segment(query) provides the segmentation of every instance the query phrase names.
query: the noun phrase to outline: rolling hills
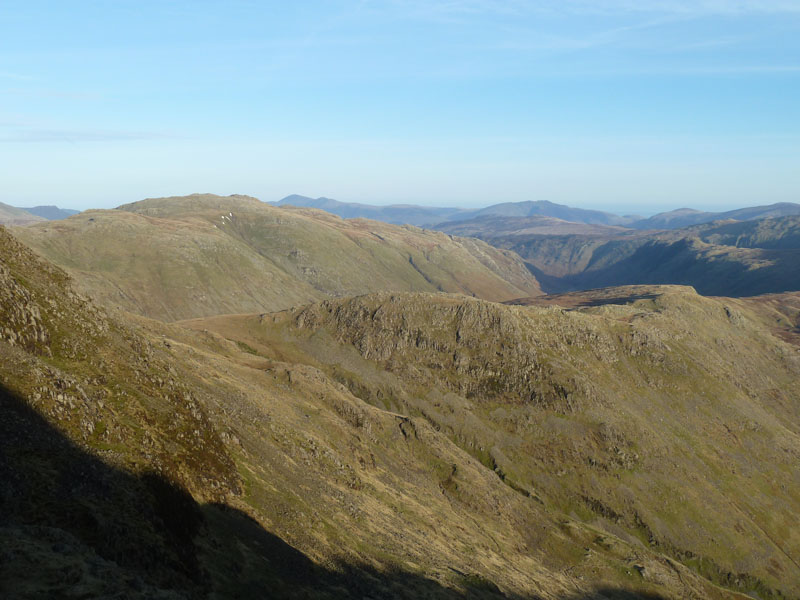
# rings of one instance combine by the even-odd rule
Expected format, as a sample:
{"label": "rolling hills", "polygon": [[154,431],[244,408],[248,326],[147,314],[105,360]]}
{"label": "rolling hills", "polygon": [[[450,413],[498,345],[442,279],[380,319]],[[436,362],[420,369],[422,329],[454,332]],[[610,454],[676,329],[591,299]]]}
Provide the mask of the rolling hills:
{"label": "rolling hills", "polygon": [[276,203],[279,207],[288,205],[321,209],[344,218],[367,218],[397,224],[411,224],[446,231],[457,222],[472,221],[472,225],[479,225],[482,221],[506,218],[548,217],[574,223],[615,227],[624,227],[641,230],[679,229],[695,225],[724,220],[748,221],[779,217],[800,215],[800,204],[787,202],[755,206],[718,212],[683,208],[659,213],[646,218],[634,215],[621,215],[599,210],[576,208],[544,200],[534,201],[504,202],[477,209],[396,204],[384,206],[339,201],[324,197],[312,198],[295,194],[286,197]]}
{"label": "rolling hills", "polygon": [[324,212],[310,209],[278,208],[244,196],[223,197],[196,195],[178,198],[150,199],[111,210],[87,211],[67,219],[15,230],[15,234],[50,260],[68,270],[79,281],[83,290],[102,302],[165,321],[215,314],[278,310],[330,296],[344,296],[382,290],[458,292],[494,300],[539,294],[538,284],[519,257],[477,240],[453,237],[442,233],[363,220],[344,220]]}

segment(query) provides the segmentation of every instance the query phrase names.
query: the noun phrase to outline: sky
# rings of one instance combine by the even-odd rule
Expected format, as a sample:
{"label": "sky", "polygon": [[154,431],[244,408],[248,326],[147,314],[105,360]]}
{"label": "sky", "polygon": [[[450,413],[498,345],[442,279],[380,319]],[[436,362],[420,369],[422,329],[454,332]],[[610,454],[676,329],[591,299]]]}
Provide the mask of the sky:
{"label": "sky", "polygon": [[20,206],[48,204],[77,208],[108,208],[143,198],[194,193],[249,194],[270,202],[294,193],[376,204],[403,203],[470,207],[510,201],[536,200],[643,215],[685,206],[713,210],[786,201],[800,202],[800,0],[473,0],[299,1],[113,0],[75,1],[0,0],[0,202]]}

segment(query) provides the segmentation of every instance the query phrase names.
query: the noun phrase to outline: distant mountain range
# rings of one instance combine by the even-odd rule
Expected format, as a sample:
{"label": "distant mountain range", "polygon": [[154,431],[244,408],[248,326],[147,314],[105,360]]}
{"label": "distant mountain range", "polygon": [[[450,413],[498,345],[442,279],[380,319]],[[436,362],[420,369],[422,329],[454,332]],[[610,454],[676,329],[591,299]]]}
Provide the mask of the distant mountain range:
{"label": "distant mountain range", "polygon": [[298,195],[290,195],[274,204],[281,206],[290,205],[294,206],[321,209],[344,218],[367,218],[397,224],[408,224],[433,228],[442,223],[499,216],[506,217],[521,217],[540,216],[551,217],[567,221],[591,224],[628,226],[643,219],[638,216],[621,216],[596,210],[579,209],[546,201],[509,202],[492,205],[486,208],[474,209],[447,207],[431,207],[408,204],[398,204],[383,206],[355,203],[345,203],[323,197],[315,199]]}
{"label": "distant mountain range", "polygon": [[290,195],[274,204],[281,206],[291,205],[292,206],[321,209],[344,218],[366,218],[394,224],[428,225],[448,220],[466,211],[459,208],[433,207],[407,204],[400,204],[381,206],[356,203],[347,203],[323,197],[315,199],[299,195]]}
{"label": "distant mountain range", "polygon": [[783,216],[800,215],[800,203],[781,203],[743,208],[724,212],[709,212],[686,208],[660,213],[647,218],[634,215],[618,215],[603,211],[575,208],[544,200],[501,203],[478,209],[431,207],[408,204],[398,204],[383,206],[355,203],[346,203],[323,197],[315,199],[299,195],[290,195],[274,204],[281,206],[288,205],[321,209],[344,218],[367,218],[397,224],[407,224],[445,230],[444,224],[499,217],[521,218],[538,216],[555,218],[564,221],[594,225],[617,226],[635,229],[675,229],[720,220],[731,220],[744,221]]}
{"label": "distant mountain range", "polygon": [[5,225],[26,225],[46,220],[57,220],[64,219],[72,215],[79,213],[81,211],[70,209],[62,209],[56,206],[38,206],[27,208],[14,207],[0,202],[0,224]]}
{"label": "distant mountain range", "polygon": [[38,206],[21,209],[30,213],[41,217],[48,220],[59,220],[67,218],[72,215],[77,214],[82,211],[71,209],[65,209],[52,205],[47,205],[43,206]]}
{"label": "distant mountain range", "polygon": [[625,227],[569,221],[553,217],[537,215],[533,216],[516,217],[487,215],[482,217],[460,221],[445,222],[437,225],[437,229],[453,235],[477,237],[504,235],[512,236],[539,235],[615,235],[635,231]]}
{"label": "distant mountain range", "polygon": [[[269,204],[320,209],[346,219],[363,218],[394,224],[407,224],[450,232],[456,222],[459,230],[478,228],[485,232],[498,222],[497,218],[515,219],[545,217],[571,223],[627,228],[640,230],[677,229],[720,220],[746,221],[774,217],[800,215],[800,204],[785,202],[718,212],[701,211],[690,208],[683,208],[660,213],[646,218],[635,215],[619,215],[605,211],[576,208],[544,200],[500,203],[477,209],[427,206],[408,204],[375,205],[340,201],[325,197],[313,198],[295,194]],[[45,220],[62,220],[81,211],[53,206],[16,207],[0,203],[0,225],[25,225]],[[460,230],[459,235],[471,235]],[[536,227],[546,226],[542,221]],[[563,223],[555,228],[564,229]],[[506,230],[508,221],[501,227]]]}
{"label": "distant mountain range", "polygon": [[639,216],[621,216],[603,211],[575,208],[546,201],[534,201],[512,202],[497,204],[481,209],[473,211],[463,211],[458,216],[459,220],[472,219],[478,219],[486,217],[523,217],[540,216],[551,217],[567,221],[597,225],[628,226],[643,219]]}
{"label": "distant mountain range", "polygon": [[[248,239],[235,241],[224,238],[230,261],[209,262],[204,281],[215,282],[187,296],[177,282],[186,249],[175,241],[177,231],[164,238],[152,221],[136,221],[137,235],[129,240],[116,230],[136,217],[123,217],[120,211],[94,211],[80,222],[69,219],[55,228],[34,226],[78,212],[51,206],[24,209],[0,204],[0,223],[29,227],[16,233],[55,262],[98,273],[114,281],[117,287],[103,285],[101,290],[125,290],[125,309],[162,319],[181,319],[223,312],[276,310],[329,295],[336,296],[390,289],[460,291],[495,300],[541,290],[552,293],[628,284],[691,284],[702,294],[740,296],[800,290],[800,204],[783,203],[718,212],[679,209],[644,218],[569,207],[546,201],[503,203],[476,210],[408,205],[376,206],[294,195],[272,204],[248,197],[196,195],[188,197],[145,201],[121,208],[132,214],[195,220],[198,211],[256,215],[259,230],[283,223],[269,239],[269,249]],[[97,271],[98,249],[78,244],[91,233],[110,237],[99,245],[114,248],[122,244],[139,247],[142,236],[151,240],[152,258],[135,262],[140,275],[132,281],[126,274],[132,265],[121,263],[110,271]],[[419,254],[404,245],[423,248],[432,232],[386,229],[375,223],[350,222],[305,208],[319,209],[343,217],[424,226],[456,237],[453,244],[443,243],[449,258]],[[344,263],[348,237],[362,246],[363,278],[346,277],[339,263],[329,255],[337,247]],[[531,275],[529,282],[522,261],[497,255],[483,261],[489,249],[469,246],[468,238],[478,238],[494,247],[520,255]],[[162,294],[179,294],[191,301],[180,310],[163,310]],[[272,254],[279,239],[289,258],[280,269],[259,255]],[[190,227],[180,229],[187,245],[198,235],[216,248],[218,238]],[[232,279],[227,264],[236,263],[240,254],[253,259]],[[306,230],[316,239],[322,236],[328,241],[300,249],[298,242]],[[372,230],[379,247],[365,246],[360,230]],[[288,222],[299,228],[293,242],[284,239]],[[271,276],[282,280],[281,293],[272,293]],[[408,252],[415,258],[400,265],[397,257]],[[171,268],[151,269],[149,265],[172,264]],[[496,289],[503,298],[486,293],[488,288]],[[398,254],[390,260],[382,255],[388,251]],[[205,265],[207,260],[192,260],[192,264]],[[460,273],[469,273],[469,284]],[[467,264],[463,269],[450,261]]]}

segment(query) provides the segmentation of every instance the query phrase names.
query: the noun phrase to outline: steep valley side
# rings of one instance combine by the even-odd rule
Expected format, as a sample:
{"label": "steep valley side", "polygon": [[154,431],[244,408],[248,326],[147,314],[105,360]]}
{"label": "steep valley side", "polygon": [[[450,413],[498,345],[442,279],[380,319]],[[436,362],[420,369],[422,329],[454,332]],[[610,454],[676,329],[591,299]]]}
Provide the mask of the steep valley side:
{"label": "steep valley side", "polygon": [[500,248],[511,250],[520,255],[548,293],[553,293],[622,285],[651,284],[676,284],[693,286],[703,295],[744,296],[800,290],[800,216],[785,216],[748,221],[721,221],[666,231],[638,231],[565,222],[551,219],[489,218],[441,225],[442,230],[451,233],[476,236]]}
{"label": "steep valley side", "polygon": [[[792,524],[800,504],[800,474],[796,467],[800,452],[800,357],[797,346],[784,342],[786,328],[769,325],[775,306],[743,300],[705,298],[680,286],[635,286],[530,300],[539,306],[504,306],[447,295],[381,294],[331,301],[273,315],[222,317],[186,322],[191,328],[218,332],[260,355],[317,367],[369,404],[426,422],[490,470],[509,490],[555,514],[567,515],[604,533],[653,550],[722,586],[768,598],[798,595],[800,543]],[[792,306],[792,296],[774,305]]]}

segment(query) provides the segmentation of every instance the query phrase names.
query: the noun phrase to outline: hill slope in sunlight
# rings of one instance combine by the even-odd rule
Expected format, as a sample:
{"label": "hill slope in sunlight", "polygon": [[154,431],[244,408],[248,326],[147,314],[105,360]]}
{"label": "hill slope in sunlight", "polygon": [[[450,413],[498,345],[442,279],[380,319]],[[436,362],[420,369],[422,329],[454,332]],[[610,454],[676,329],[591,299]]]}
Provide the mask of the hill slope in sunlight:
{"label": "hill slope in sunlight", "polygon": [[224,197],[197,195],[189,197],[147,200],[111,210],[88,211],[67,219],[15,231],[21,239],[75,276],[84,291],[104,303],[166,321],[214,314],[278,310],[317,299],[385,290],[458,292],[497,301],[539,293],[538,284],[518,256],[473,239],[451,237],[442,233],[363,220],[346,221],[318,210],[274,207],[245,196]]}
{"label": "hill slope in sunlight", "polygon": [[[800,403],[800,352],[774,331],[769,303],[700,297],[690,287],[637,286],[530,299],[529,306],[504,306],[459,297],[416,294],[378,294],[332,301],[274,315],[211,318],[189,323],[192,327],[216,331],[267,355],[309,364],[346,385],[351,392],[376,407],[423,420],[491,470],[508,488],[557,514],[570,515],[596,530],[647,547],[721,585],[761,597],[800,594],[800,538],[792,524],[800,505]],[[797,327],[792,310],[781,312],[786,331]],[[587,559],[580,572],[589,578],[592,561]]]}

